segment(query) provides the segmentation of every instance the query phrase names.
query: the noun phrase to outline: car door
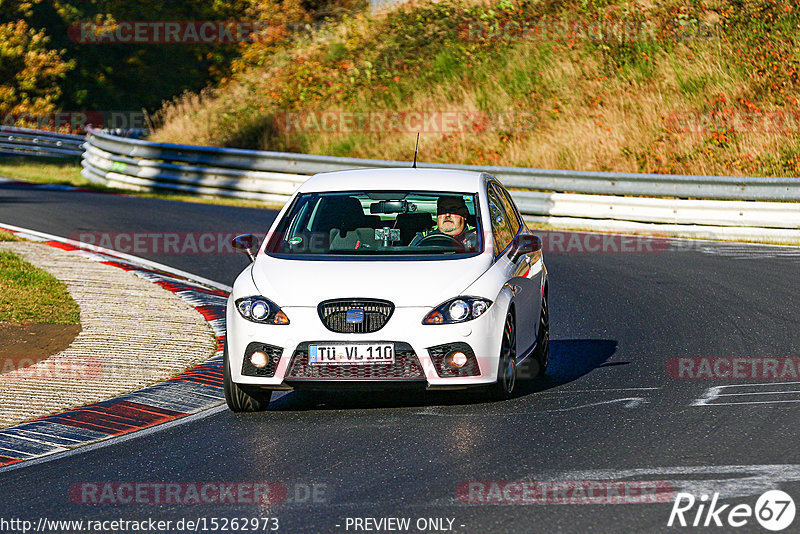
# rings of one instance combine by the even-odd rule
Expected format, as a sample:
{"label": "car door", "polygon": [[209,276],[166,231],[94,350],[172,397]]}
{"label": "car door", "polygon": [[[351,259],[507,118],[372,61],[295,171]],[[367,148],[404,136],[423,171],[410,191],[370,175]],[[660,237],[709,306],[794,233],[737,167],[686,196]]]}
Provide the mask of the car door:
{"label": "car door", "polygon": [[503,241],[509,243],[508,249],[504,253],[504,258],[510,263],[509,282],[516,304],[517,336],[517,350],[518,356],[522,356],[535,343],[540,301],[540,285],[536,284],[538,279],[532,267],[532,255],[522,254],[512,262],[509,254],[514,248],[513,241],[515,237],[527,230],[508,192],[497,183],[491,183],[489,197],[491,210],[492,203],[496,204],[497,213],[492,213],[493,226],[497,224]]}

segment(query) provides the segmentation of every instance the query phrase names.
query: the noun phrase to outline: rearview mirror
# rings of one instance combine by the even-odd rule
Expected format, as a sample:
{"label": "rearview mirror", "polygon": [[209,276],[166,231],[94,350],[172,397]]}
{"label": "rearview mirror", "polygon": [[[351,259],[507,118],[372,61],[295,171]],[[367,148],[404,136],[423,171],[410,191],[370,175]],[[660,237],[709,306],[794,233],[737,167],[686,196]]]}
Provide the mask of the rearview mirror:
{"label": "rearview mirror", "polygon": [[255,236],[251,234],[243,234],[235,237],[231,242],[232,245],[235,250],[245,253],[249,258],[251,262],[255,260],[255,256],[259,247],[259,239]]}
{"label": "rearview mirror", "polygon": [[405,200],[381,200],[381,201],[370,204],[370,214],[381,214],[406,213],[416,211],[417,205]]}
{"label": "rearview mirror", "polygon": [[515,261],[522,255],[540,251],[542,248],[542,241],[538,236],[530,234],[520,234],[514,238],[514,245],[511,250],[511,260]]}

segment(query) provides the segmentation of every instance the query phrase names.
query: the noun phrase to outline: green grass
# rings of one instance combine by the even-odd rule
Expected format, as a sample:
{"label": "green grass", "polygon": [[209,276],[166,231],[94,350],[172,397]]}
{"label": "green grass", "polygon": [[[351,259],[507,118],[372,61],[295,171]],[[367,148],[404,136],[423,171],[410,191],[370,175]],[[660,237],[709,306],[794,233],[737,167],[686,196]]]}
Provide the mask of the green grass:
{"label": "green grass", "polygon": [[12,233],[5,230],[0,229],[0,242],[2,242],[20,241],[21,240]]}
{"label": "green grass", "polygon": [[0,252],[0,304],[0,321],[13,323],[80,324],[80,311],[78,306],[69,294],[65,285],[47,272],[24,261],[18,255],[8,252]]}
{"label": "green grass", "polygon": [[89,181],[80,174],[82,168],[77,161],[62,162],[49,159],[15,157],[12,159],[0,160],[0,176],[12,179],[34,183],[64,185],[84,188],[97,191],[147,198],[187,202],[224,205],[239,207],[274,208],[279,208],[283,205],[272,202],[261,202],[253,200],[245,200],[215,197],[182,195],[158,192],[147,192],[107,187]]}
{"label": "green grass", "polygon": [[92,184],[80,174],[82,168],[76,158],[64,161],[46,158],[20,157],[0,159],[0,175],[11,179],[39,183],[66,185],[80,187],[88,187]]}

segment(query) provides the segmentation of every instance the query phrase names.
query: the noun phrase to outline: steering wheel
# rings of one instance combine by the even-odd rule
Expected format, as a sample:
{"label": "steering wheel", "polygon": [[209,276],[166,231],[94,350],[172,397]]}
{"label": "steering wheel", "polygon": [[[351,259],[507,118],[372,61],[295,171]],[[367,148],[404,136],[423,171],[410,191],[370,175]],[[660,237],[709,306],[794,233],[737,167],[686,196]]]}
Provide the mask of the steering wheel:
{"label": "steering wheel", "polygon": [[452,248],[459,252],[465,251],[466,249],[465,245],[457,239],[449,235],[441,233],[436,233],[425,236],[414,245],[417,246],[438,246]]}

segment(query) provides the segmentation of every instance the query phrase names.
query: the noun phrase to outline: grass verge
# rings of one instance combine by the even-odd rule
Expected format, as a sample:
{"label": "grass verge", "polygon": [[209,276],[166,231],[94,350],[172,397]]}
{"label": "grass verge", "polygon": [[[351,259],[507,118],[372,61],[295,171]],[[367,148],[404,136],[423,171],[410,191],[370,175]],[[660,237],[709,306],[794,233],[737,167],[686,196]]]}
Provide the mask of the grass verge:
{"label": "grass verge", "polygon": [[44,324],[80,324],[80,310],[77,304],[69,294],[65,285],[49,273],[30,264],[11,252],[0,251],[0,313],[0,321],[21,324],[35,323]]}
{"label": "grass verge", "polygon": [[2,229],[0,229],[0,242],[5,242],[20,241],[20,239],[12,233]]}
{"label": "grass verge", "polygon": [[0,175],[11,179],[36,183],[42,183],[82,187],[88,187],[92,184],[80,174],[82,167],[77,159],[61,160],[54,160],[50,158],[43,158],[14,156],[9,158],[0,158]]}
{"label": "grass verge", "polygon": [[99,192],[128,195],[137,197],[176,201],[224,205],[237,207],[278,208],[282,206],[275,203],[216,197],[181,195],[161,192],[139,191],[107,187],[89,181],[80,174],[82,167],[78,161],[55,161],[48,159],[16,156],[10,159],[0,159],[0,176],[12,179],[34,183],[62,185],[85,188]]}

